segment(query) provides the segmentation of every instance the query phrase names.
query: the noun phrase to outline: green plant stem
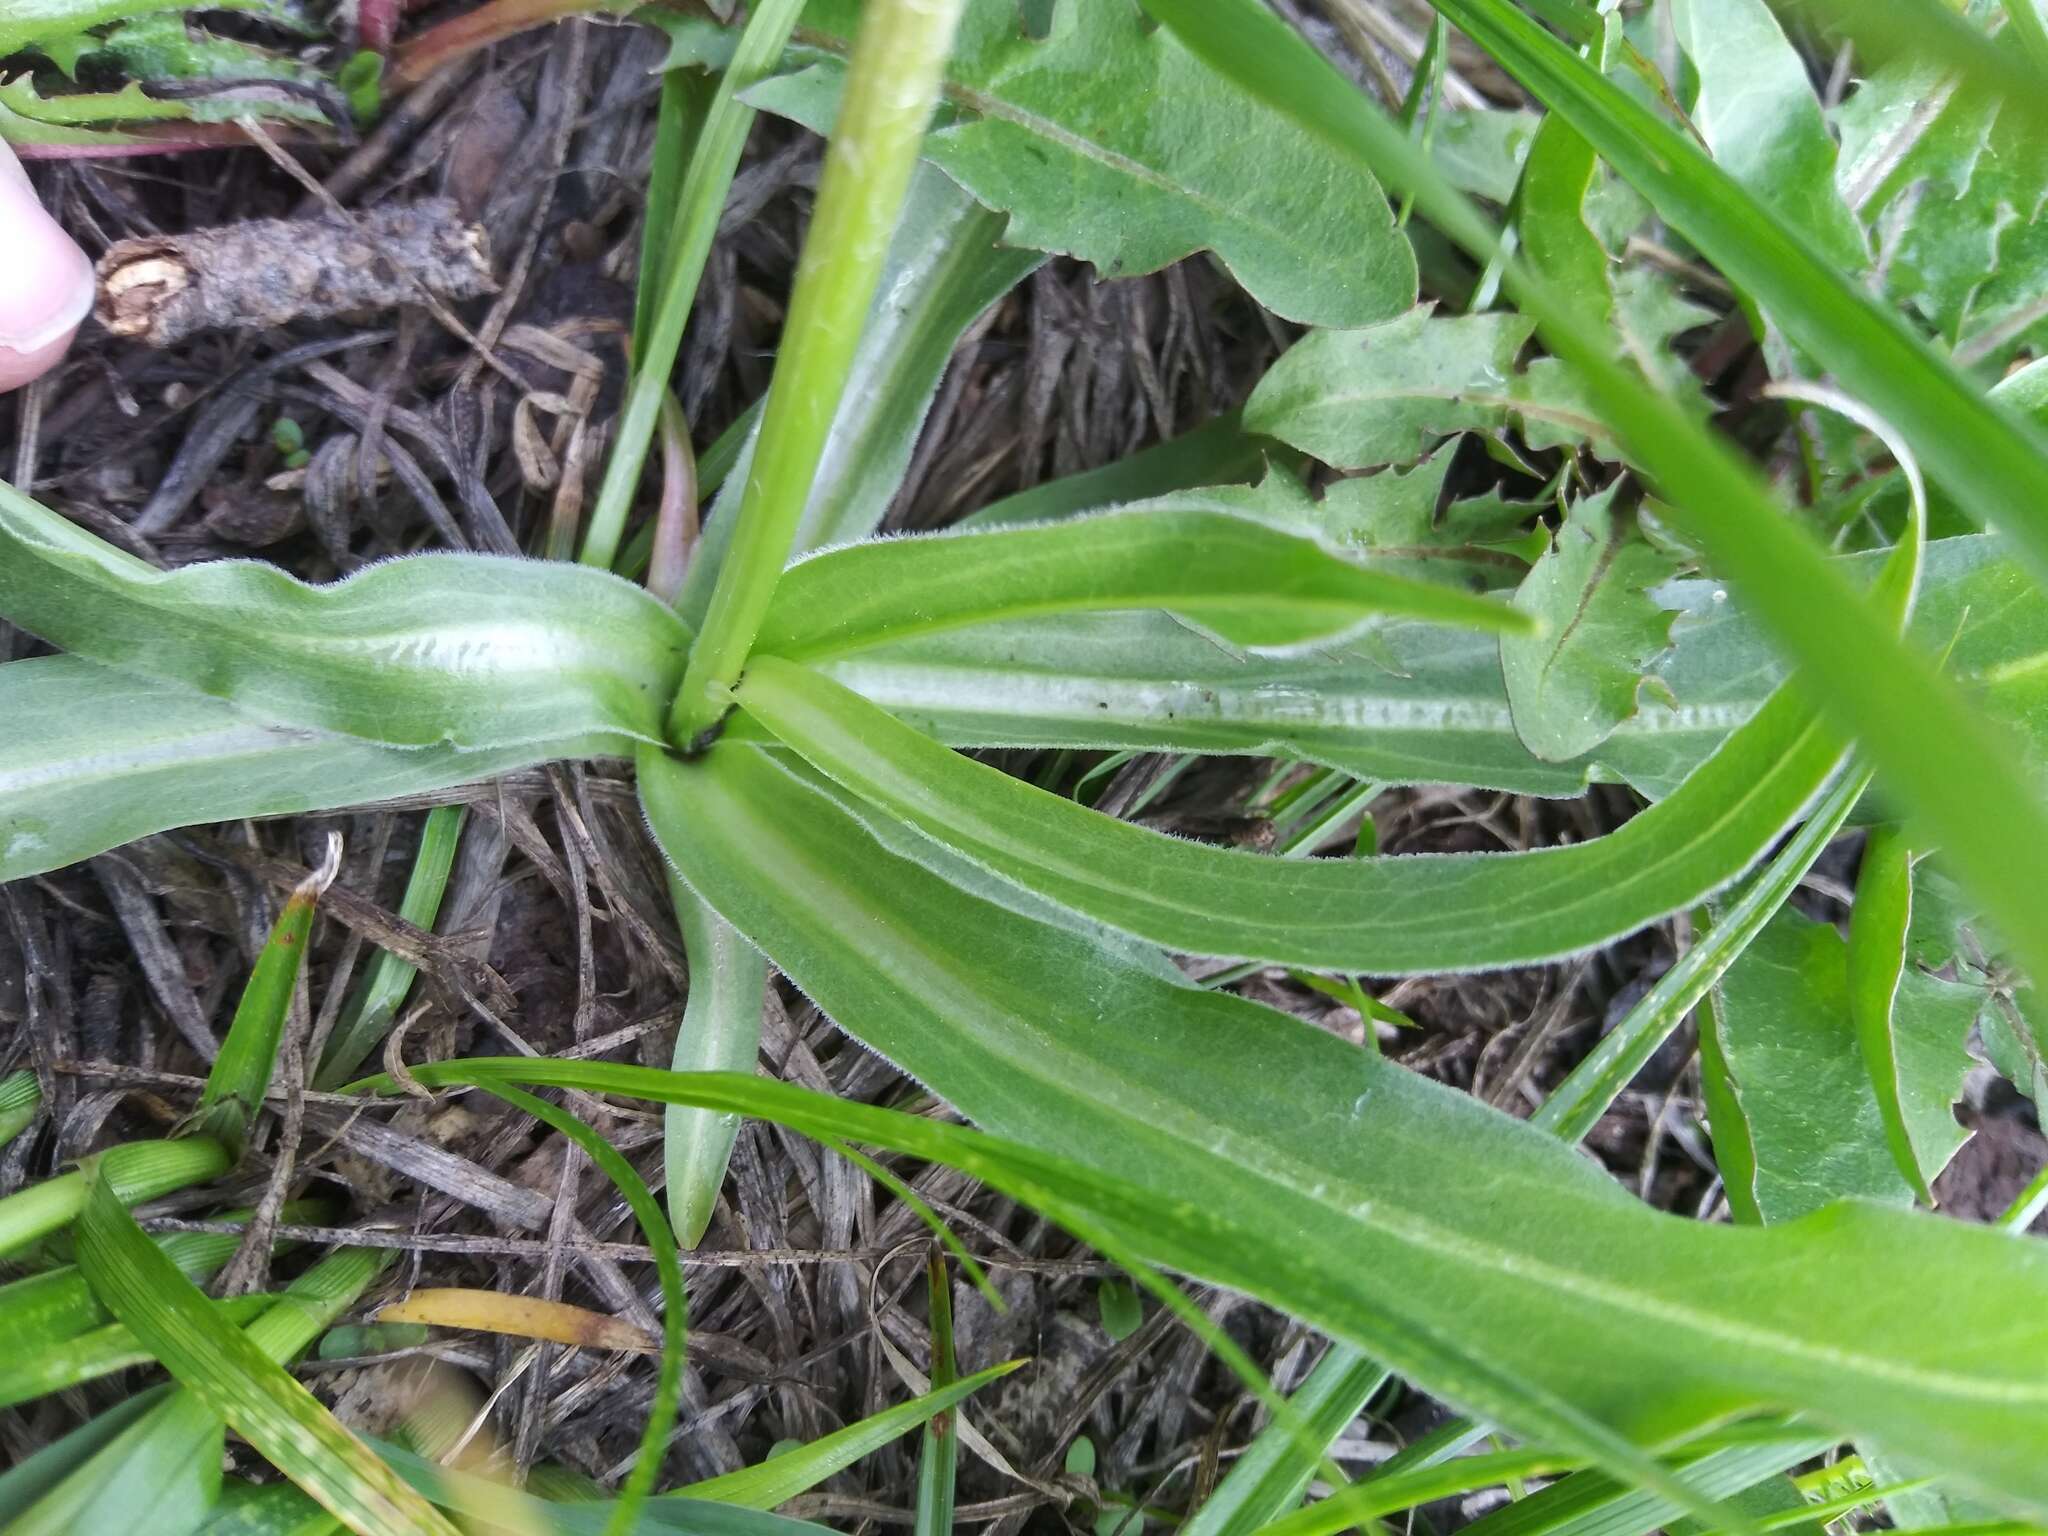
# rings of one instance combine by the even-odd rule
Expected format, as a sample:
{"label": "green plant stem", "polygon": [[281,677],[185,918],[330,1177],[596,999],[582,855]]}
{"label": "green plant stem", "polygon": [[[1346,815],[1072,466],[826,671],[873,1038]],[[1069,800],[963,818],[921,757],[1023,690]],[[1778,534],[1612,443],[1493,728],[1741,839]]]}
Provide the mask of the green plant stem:
{"label": "green plant stem", "polygon": [[[949,1536],[954,1524],[958,1441],[951,1411],[937,1414],[925,1424],[920,1451],[914,1536]],[[957,1380],[950,1293],[951,1283],[943,1251],[935,1243],[930,1250],[927,1271],[928,1312],[931,1341],[930,1389],[943,1391]]]}
{"label": "green plant stem", "polygon": [[[324,1050],[313,1084],[324,1091],[346,1081],[383,1038],[404,1005],[417,976],[417,968],[391,951],[379,949],[370,962],[358,990],[350,1001]],[[437,921],[468,811],[461,803],[433,807],[426,817],[398,914],[419,929],[431,930]]]}
{"label": "green plant stem", "polygon": [[[215,1141],[197,1137],[174,1141],[137,1142],[111,1148],[97,1160],[117,1198],[127,1206],[218,1176],[232,1165],[224,1146]],[[0,1256],[9,1255],[40,1238],[71,1223],[81,1211],[91,1186],[92,1167],[44,1181],[0,1200]]]}
{"label": "green plant stem", "polygon": [[723,718],[799,526],[811,484],[849,372],[930,114],[964,0],[875,0],[864,13],[820,184],[817,204],[799,263],[781,349],[731,547],[671,714],[670,739],[686,748]]}
{"label": "green plant stem", "polygon": [[[634,359],[634,373],[580,555],[582,563],[610,569],[616,558],[625,522],[658,421],[689,314],[754,112],[737,98],[780,60],[801,8],[801,0],[762,0],[745,26],[732,59],[707,110],[676,201],[674,219],[662,251],[664,275],[659,300]],[[666,128],[680,132],[681,106],[664,114]]]}
{"label": "green plant stem", "polygon": [[4,1147],[32,1123],[40,1106],[40,1089],[33,1069],[20,1069],[0,1079],[0,1147]]}
{"label": "green plant stem", "polygon": [[238,1161],[245,1148],[249,1122],[262,1103],[274,1072],[290,1006],[307,948],[317,902],[338,869],[340,838],[332,835],[327,861],[298,885],[284,905],[240,999],[229,1030],[211,1068],[192,1122],[194,1129],[219,1140]]}
{"label": "green plant stem", "polygon": [[2044,23],[2038,0],[2003,0],[2005,12],[2032,69],[2040,75],[2042,84],[2048,84],[2048,23]]}
{"label": "green plant stem", "polygon": [[2014,1231],[2026,1231],[2043,1212],[2048,1210],[2048,1165],[2044,1167],[1999,1218],[1998,1225]]}

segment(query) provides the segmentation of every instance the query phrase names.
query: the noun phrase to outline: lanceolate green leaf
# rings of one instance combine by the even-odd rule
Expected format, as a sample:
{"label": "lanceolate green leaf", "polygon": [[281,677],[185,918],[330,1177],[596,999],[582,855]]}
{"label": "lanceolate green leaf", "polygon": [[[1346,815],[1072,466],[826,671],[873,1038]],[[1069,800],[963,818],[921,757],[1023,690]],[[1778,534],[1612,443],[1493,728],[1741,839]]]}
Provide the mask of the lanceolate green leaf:
{"label": "lanceolate green leaf", "polygon": [[[220,1418],[339,1519],[364,1536],[455,1536],[454,1528],[323,1407],[256,1338],[221,1321],[202,1295],[148,1240],[104,1180],[97,1180],[81,1217],[78,1234],[81,1268],[108,1309],[138,1335],[192,1397]],[[301,1348],[333,1314],[285,1301],[275,1308],[279,1328]],[[388,1255],[360,1255],[361,1277],[337,1273],[334,1289],[347,1303],[388,1259]],[[269,1333],[269,1313],[250,1327]]]}
{"label": "lanceolate green leaf", "polygon": [[1776,697],[1673,795],[1608,837],[1570,847],[1513,854],[1290,861],[1185,842],[1097,813],[955,754],[802,666],[758,657],[738,694],[743,710],[841,784],[1000,875],[1100,921],[1176,950],[1378,975],[1484,969],[1556,957],[1596,946],[1681,909],[1733,879],[1764,853],[1821,788],[1843,750],[1789,691]]}
{"label": "lanceolate green leaf", "polygon": [[[674,1071],[751,1071],[758,1052],[767,978],[767,961],[686,887],[671,877],[672,896],[689,968],[689,991],[671,1059]],[[684,1248],[695,1248],[712,1218],[739,1125],[738,1118],[674,1105],[664,1113],[663,1150],[667,1203],[676,1237]]]}
{"label": "lanceolate green leaf", "polygon": [[612,733],[574,730],[561,737],[471,751],[451,747],[393,748],[341,733],[263,720],[218,699],[67,655],[0,664],[0,829],[0,881],[36,874],[168,828],[222,820],[323,810],[448,788],[561,757],[584,757],[619,751],[624,743]]}
{"label": "lanceolate green leaf", "polygon": [[[734,826],[735,801],[700,798],[710,780],[774,772],[747,753],[714,752],[705,763],[655,769],[680,781],[653,790],[654,814],[724,904],[778,925],[772,946],[835,1017],[922,1077],[951,1076],[961,1108],[1007,1135],[1063,1148],[1060,1156],[756,1080],[523,1058],[432,1064],[419,1072],[430,1085],[493,1075],[738,1111],[947,1161],[1066,1221],[1072,1212],[1104,1224],[1153,1259],[1249,1291],[1381,1354],[1407,1374],[1521,1433],[1548,1434],[1577,1409],[1655,1439],[1761,1401],[1807,1405],[1827,1424],[1865,1425],[1929,1463],[2034,1507],[2048,1507],[2048,1472],[2021,1442],[2042,1395],[2039,1332],[2017,1357],[2012,1320],[2048,1303],[2048,1259],[2014,1238],[1933,1219],[1847,1206],[1785,1228],[1745,1232],[1685,1222],[1639,1206],[1568,1148],[1406,1070],[1237,999],[1169,987],[1164,997],[1126,990],[1130,973],[1101,969],[1085,946],[1045,950],[1043,932],[915,877],[860,842],[848,845],[774,794]],[[1535,1404],[1515,1384],[1543,1384]],[[861,858],[857,883],[839,857]],[[1132,1081],[1165,1072],[1149,1092]]]}
{"label": "lanceolate green leaf", "polygon": [[1880,826],[1870,833],[1859,875],[1846,954],[1844,998],[1896,1171],[1923,1201],[1934,1203],[1928,1173],[1922,1168],[1908,1127],[1898,1047],[1894,1031],[1895,1007],[1908,957],[1908,941],[1912,912],[1912,850],[1901,828]]}
{"label": "lanceolate green leaf", "polygon": [[1165,609],[1232,646],[1273,651],[1339,642],[1379,615],[1398,616],[1499,632],[1535,633],[1536,623],[1493,600],[1372,570],[1344,559],[1311,538],[1195,505],[1180,511],[1169,501],[1134,511],[982,532],[869,542],[812,556],[784,574],[758,640],[760,651],[797,660],[839,655],[914,636],[1006,619],[1106,609]]}
{"label": "lanceolate green leaf", "polygon": [[1699,84],[1690,116],[1724,170],[1843,271],[1858,272],[1869,260],[1863,232],[1835,189],[1836,149],[1802,59],[1790,44],[1765,0],[1673,0],[1671,23],[1697,74]]}
{"label": "lanceolate green leaf", "polygon": [[[1414,301],[1414,258],[1376,184],[1284,118],[1244,95],[1125,5],[1060,5],[1043,41],[1025,35],[1013,0],[972,0],[949,68],[946,99],[954,115],[936,126],[925,153],[988,206],[1007,213],[1006,244],[1078,256],[1112,277],[1154,270],[1204,248],[1212,249],[1263,305],[1301,323],[1358,326],[1398,312]],[[748,99],[825,129],[843,68],[829,55],[797,75],[757,86]],[[840,52],[861,8],[852,0],[813,0],[805,14],[806,40]],[[1210,128],[1229,123],[1231,154],[1211,151]]]}
{"label": "lanceolate green leaf", "polygon": [[0,484],[0,615],[73,654],[229,701],[272,724],[331,731],[389,745],[486,750],[594,737],[620,753],[639,740],[659,740],[662,712],[678,681],[689,632],[666,606],[608,573],[556,563],[476,555],[423,555],[381,564],[328,587],[310,587],[267,564],[229,560],[160,573]]}

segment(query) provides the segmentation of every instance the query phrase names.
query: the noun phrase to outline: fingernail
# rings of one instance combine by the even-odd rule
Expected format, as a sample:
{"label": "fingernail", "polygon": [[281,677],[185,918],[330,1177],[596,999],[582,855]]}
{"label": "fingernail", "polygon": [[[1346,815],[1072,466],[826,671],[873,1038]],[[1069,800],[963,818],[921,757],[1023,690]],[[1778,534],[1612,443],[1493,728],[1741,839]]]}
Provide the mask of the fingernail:
{"label": "fingernail", "polygon": [[4,281],[0,281],[0,352],[11,352],[22,358],[41,354],[74,331],[93,307],[95,274],[86,255],[45,211],[11,152],[0,144],[0,231],[5,231]]}

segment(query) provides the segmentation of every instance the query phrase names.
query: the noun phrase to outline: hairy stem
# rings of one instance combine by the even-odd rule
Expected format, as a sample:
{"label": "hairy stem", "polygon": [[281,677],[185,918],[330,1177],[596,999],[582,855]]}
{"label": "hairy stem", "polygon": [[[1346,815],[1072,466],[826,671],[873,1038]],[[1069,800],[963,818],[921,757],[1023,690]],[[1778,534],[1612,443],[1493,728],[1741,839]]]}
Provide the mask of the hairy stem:
{"label": "hairy stem", "polygon": [[670,719],[670,739],[686,747],[722,719],[792,544],[846,379],[933,106],[964,0],[877,0],[866,9],[854,48],[840,114],[828,149],[815,212],[798,267],[783,342],[731,547]]}

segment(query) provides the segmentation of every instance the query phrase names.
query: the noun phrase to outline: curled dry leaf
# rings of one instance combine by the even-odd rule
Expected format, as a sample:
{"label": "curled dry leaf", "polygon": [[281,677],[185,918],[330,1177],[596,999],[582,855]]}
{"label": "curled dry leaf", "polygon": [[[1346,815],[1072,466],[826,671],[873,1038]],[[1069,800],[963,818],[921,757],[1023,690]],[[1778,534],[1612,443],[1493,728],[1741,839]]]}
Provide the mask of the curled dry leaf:
{"label": "curled dry leaf", "polygon": [[382,1307],[375,1316],[379,1323],[413,1323],[498,1333],[586,1348],[654,1353],[660,1350],[660,1342],[635,1325],[569,1304],[478,1289],[440,1288],[416,1290],[406,1300]]}
{"label": "curled dry leaf", "polygon": [[161,348],[208,329],[266,329],[355,310],[386,309],[417,300],[423,291],[441,299],[464,299],[495,291],[487,238],[481,226],[464,223],[453,200],[429,198],[354,215],[350,220],[253,220],[209,230],[115,242],[100,260],[97,318],[114,334]]}

